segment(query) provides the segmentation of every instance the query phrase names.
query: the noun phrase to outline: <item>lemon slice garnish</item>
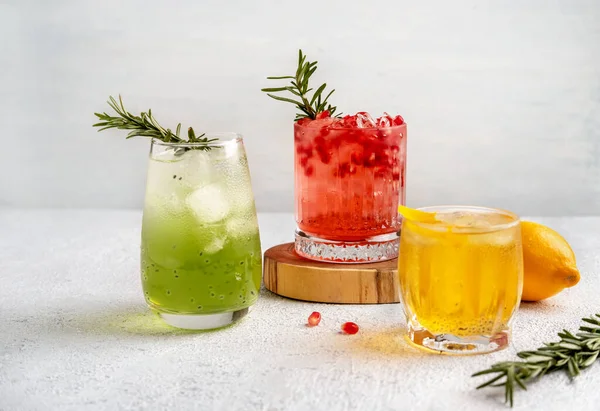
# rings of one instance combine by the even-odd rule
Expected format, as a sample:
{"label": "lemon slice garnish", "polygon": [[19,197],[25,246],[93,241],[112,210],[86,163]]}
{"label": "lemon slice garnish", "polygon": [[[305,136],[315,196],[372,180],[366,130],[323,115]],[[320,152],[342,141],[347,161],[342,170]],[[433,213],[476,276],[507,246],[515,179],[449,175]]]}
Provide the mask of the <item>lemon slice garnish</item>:
{"label": "lemon slice garnish", "polygon": [[398,211],[402,216],[408,220],[414,221],[416,222],[433,224],[439,222],[436,217],[436,213],[428,212],[411,208],[401,205],[398,206]]}

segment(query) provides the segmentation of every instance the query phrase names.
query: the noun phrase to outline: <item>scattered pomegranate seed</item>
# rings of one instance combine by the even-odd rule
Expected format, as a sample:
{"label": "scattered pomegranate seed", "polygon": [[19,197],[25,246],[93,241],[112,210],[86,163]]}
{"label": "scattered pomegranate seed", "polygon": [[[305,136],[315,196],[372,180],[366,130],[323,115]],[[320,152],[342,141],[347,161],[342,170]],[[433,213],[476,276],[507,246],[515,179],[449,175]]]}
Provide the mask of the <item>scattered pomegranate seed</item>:
{"label": "scattered pomegranate seed", "polygon": [[352,335],[358,333],[359,329],[358,325],[356,323],[352,322],[347,322],[343,324],[342,323],[341,329],[344,333]]}
{"label": "scattered pomegranate seed", "polygon": [[308,324],[310,327],[315,326],[316,326],[320,323],[321,319],[321,314],[318,312],[313,312],[308,318]]}

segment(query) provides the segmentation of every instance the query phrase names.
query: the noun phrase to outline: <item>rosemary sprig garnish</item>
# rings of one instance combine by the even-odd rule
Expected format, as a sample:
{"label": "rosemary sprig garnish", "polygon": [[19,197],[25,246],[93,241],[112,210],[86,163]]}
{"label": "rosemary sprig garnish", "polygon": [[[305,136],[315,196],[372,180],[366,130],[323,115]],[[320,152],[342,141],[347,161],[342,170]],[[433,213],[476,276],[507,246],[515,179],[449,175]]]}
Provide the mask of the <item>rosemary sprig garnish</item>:
{"label": "rosemary sprig garnish", "polygon": [[505,400],[512,408],[514,391],[517,386],[526,390],[526,383],[539,378],[546,374],[561,370],[566,370],[570,378],[574,378],[584,369],[590,366],[600,357],[600,313],[588,318],[583,318],[582,321],[586,323],[579,328],[579,332],[574,335],[566,330],[557,334],[561,339],[557,342],[547,343],[536,351],[524,351],[516,354],[525,361],[503,362],[495,364],[490,368],[473,374],[472,377],[489,374],[496,374],[493,378],[477,387],[477,389],[489,386],[505,388]]}
{"label": "rosemary sprig garnish", "polygon": [[121,97],[119,94],[119,101],[109,95],[108,105],[116,112],[118,116],[112,116],[106,113],[94,113],[101,121],[93,125],[93,127],[102,127],[97,131],[101,131],[112,128],[130,130],[126,137],[127,139],[138,136],[154,138],[164,142],[183,143],[193,143],[198,144],[198,149],[208,150],[212,148],[210,143],[219,139],[208,139],[204,133],[200,135],[196,135],[192,127],[188,127],[187,140],[180,138],[181,123],[178,124],[174,134],[170,129],[162,127],[153,116],[150,108],[147,112],[143,112],[138,116],[129,113],[125,108]]}
{"label": "rosemary sprig garnish", "polygon": [[[277,76],[267,77],[267,79],[274,80],[290,79],[290,85],[288,86],[261,89],[261,91],[266,92],[268,96],[274,99],[294,104],[301,112],[296,114],[295,121],[304,118],[316,119],[318,114],[327,110],[332,118],[338,108],[328,103],[328,98],[332,95],[335,90],[331,90],[324,98],[322,97],[326,87],[326,83],[324,83],[313,92],[312,97],[307,94],[314,89],[309,88],[309,81],[311,77],[317,69],[317,61],[313,62],[307,61],[305,56],[301,50],[299,50],[298,64],[296,72],[294,76]],[[298,99],[283,97],[273,94],[286,91],[299,98]]]}

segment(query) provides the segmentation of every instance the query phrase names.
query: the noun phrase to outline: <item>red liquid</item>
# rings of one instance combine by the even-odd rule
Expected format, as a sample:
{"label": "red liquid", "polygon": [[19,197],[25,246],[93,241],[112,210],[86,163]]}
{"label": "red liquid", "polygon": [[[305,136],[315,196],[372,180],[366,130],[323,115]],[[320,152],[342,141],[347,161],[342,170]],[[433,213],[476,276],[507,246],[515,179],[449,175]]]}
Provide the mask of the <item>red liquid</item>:
{"label": "red liquid", "polygon": [[399,228],[397,206],[405,203],[406,125],[372,128],[339,128],[331,126],[332,118],[298,123],[294,124],[295,146],[295,185],[296,219],[299,229],[309,235],[329,240],[346,241],[361,241],[374,236],[396,232]]}

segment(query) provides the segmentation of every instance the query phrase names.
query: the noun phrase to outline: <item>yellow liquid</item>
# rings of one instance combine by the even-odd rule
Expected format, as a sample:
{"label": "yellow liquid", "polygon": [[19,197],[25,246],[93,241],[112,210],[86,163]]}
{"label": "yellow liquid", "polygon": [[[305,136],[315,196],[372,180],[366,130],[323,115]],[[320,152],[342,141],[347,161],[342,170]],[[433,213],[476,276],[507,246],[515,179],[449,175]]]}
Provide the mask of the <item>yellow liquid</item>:
{"label": "yellow liquid", "polygon": [[[438,217],[444,221],[434,224],[422,224],[405,220],[402,225],[399,261],[399,277],[402,296],[409,323],[414,327],[420,326],[433,334],[452,334],[460,337],[481,335],[490,336],[508,328],[509,322],[519,303],[522,289],[523,273],[522,248],[520,226],[513,216],[499,213],[467,212],[457,213],[438,213]],[[494,228],[502,224],[507,224],[498,231]]]}

